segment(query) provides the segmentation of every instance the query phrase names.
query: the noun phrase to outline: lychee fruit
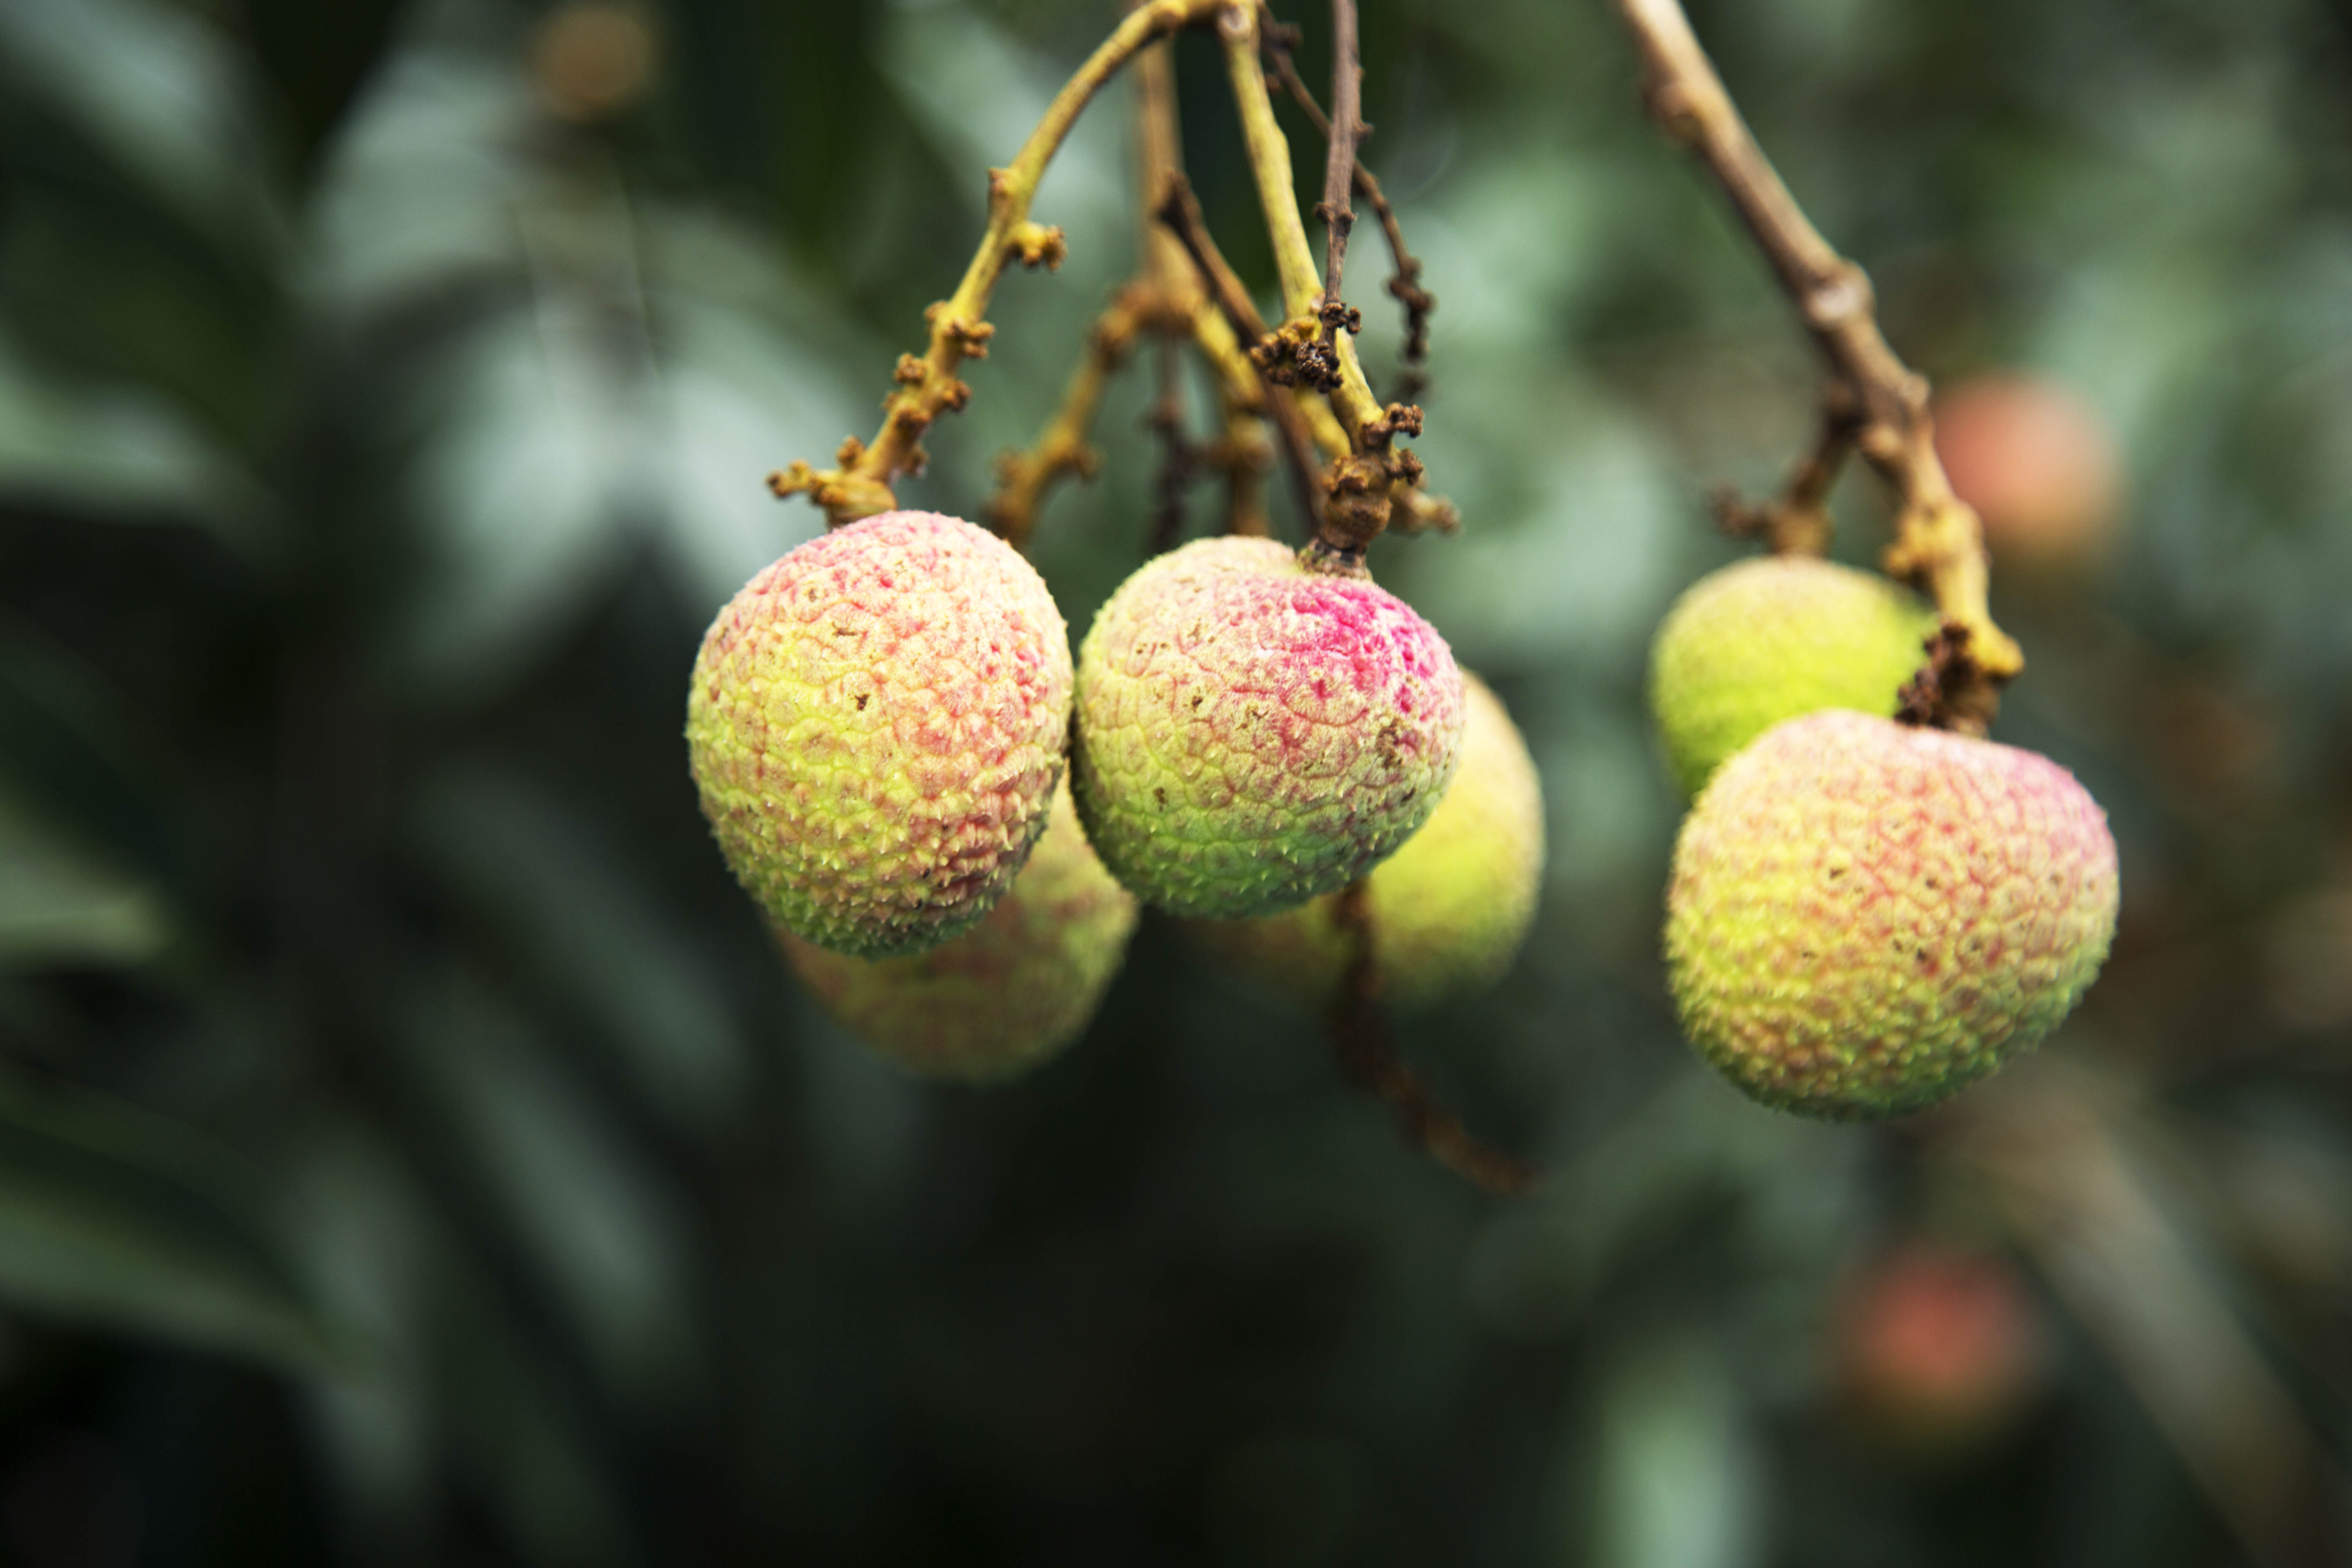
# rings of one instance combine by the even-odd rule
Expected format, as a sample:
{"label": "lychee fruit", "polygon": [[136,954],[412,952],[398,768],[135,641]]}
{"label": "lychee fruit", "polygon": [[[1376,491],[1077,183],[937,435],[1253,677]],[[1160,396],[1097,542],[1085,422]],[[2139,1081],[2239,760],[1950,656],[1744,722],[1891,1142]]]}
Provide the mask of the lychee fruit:
{"label": "lychee fruit", "polygon": [[2096,563],[2113,543],[2123,489],[2123,463],[2116,440],[2102,416],[2068,387],[2048,378],[2015,374],[1986,375],[1958,384],[1934,404],[1935,446],[1955,493],[1978,511],[1990,554],[1996,565],[2049,577],[2079,572]]}
{"label": "lychee fruit", "polygon": [[834,1020],[882,1055],[925,1076],[981,1081],[1005,1078],[1034,1068],[1081,1036],[1118,969],[1137,919],[1137,900],[1106,872],[1087,844],[1066,786],[1056,793],[1047,829],[1006,896],[972,929],[921,953],[875,960],[834,953],[785,931],[780,937],[792,965]]}
{"label": "lychee fruit", "polygon": [[1990,1438],[2024,1407],[2041,1373],[2038,1313],[2017,1268],[1999,1256],[1916,1238],[1869,1260],[1842,1285],[1833,1300],[1831,1317],[1832,1388],[1840,1406],[1862,1436],[1894,1446],[1912,1458],[1952,1457]]}
{"label": "lychee fruit", "polygon": [[2116,850],[2102,811],[2069,773],[2042,756],[2015,748],[1848,711],[1825,710],[1780,723],[1722,765],[1685,821],[1675,853],[1664,939],[1671,986],[1686,1034],[1702,1055],[1736,1085],[1764,1103],[1826,1119],[1894,1115],[1938,1100],[2041,1041],[2069,1012],[2096,975],[2113,937],[2117,907]]}
{"label": "lychee fruit", "polygon": [[693,668],[687,731],[702,807],[734,875],[776,923],[824,949],[871,957],[921,951],[976,923],[1010,887],[1044,827],[1062,766],[1073,674],[1065,624],[1037,573],[1001,540],[959,519],[900,510],[866,519],[799,546],[761,572],[717,616]]}
{"label": "lychee fruit", "polygon": [[1433,812],[1457,765],[1464,704],[1462,679],[1445,642],[1407,605],[1367,580],[1312,572],[1274,540],[1231,536],[1197,541],[1146,564],[1123,584],[1099,612],[1080,649],[1072,759],[1077,805],[1095,847],[1112,873],[1146,900],[1181,914],[1234,919],[1272,913],[1343,887],[1399,847]]}
{"label": "lychee fruit", "polygon": [[[1509,967],[1533,919],[1544,862],[1544,818],[1538,777],[1526,744],[1501,702],[1483,682],[1465,672],[1466,711],[1458,772],[1429,821],[1367,878],[1366,917],[1371,942],[1371,986],[1378,999],[1403,1010],[1419,1008],[1492,984]],[[1354,937],[1341,919],[1339,892],[1278,914],[1248,921],[1194,921],[1188,928],[1212,952],[1270,984],[1318,1006],[1334,1000],[1355,958]]]}
{"label": "lychee fruit", "polygon": [[1938,623],[1932,609],[1910,592],[1880,576],[1805,555],[1757,557],[1720,569],[1688,588],[1664,616],[1653,645],[1649,689],[1653,711],[1671,770],[1686,795],[1696,795],[1722,761],[1782,720],[1832,707],[1892,717],[1900,689],[1925,662],[1924,643]]}

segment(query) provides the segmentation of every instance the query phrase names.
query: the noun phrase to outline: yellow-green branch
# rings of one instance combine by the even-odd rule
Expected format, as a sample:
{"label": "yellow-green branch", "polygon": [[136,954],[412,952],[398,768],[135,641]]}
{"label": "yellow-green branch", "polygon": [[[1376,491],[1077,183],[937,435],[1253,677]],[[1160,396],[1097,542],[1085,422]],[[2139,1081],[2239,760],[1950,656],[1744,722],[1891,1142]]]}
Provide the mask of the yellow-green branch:
{"label": "yellow-green branch", "polygon": [[1223,9],[1223,0],[1149,0],[1132,11],[1060,90],[1010,166],[989,172],[989,226],[954,295],[929,308],[930,336],[925,354],[901,356],[880,430],[870,444],[851,437],[840,447],[834,468],[819,470],[799,460],[769,478],[776,495],[808,494],[835,526],[897,507],[891,480],[923,467],[922,436],[940,415],[964,407],[971,390],[957,374],[964,359],[983,357],[992,327],[983,319],[994,287],[1009,261],[1055,267],[1066,250],[1062,231],[1030,221],[1030,208],[1037,185],[1078,115],[1100,88],[1141,49],[1189,25],[1207,21]]}
{"label": "yellow-green branch", "polygon": [[[1258,18],[1254,6],[1235,4],[1223,12],[1218,24],[1247,151],[1268,229],[1287,319],[1279,332],[1311,342],[1321,335],[1322,278],[1299,212],[1287,142],[1276,121],[1260,58]],[[1371,444],[1365,434],[1381,419],[1383,411],[1365,375],[1349,335],[1339,331],[1334,345],[1339,383],[1329,393],[1335,410],[1359,446]]]}

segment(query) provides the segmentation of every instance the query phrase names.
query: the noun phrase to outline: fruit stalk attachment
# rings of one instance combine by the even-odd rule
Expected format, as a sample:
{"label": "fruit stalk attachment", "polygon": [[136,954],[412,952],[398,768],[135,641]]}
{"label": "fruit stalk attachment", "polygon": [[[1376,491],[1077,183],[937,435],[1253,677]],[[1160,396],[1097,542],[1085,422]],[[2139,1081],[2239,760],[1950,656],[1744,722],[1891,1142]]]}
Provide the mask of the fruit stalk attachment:
{"label": "fruit stalk attachment", "polygon": [[[1288,146],[1276,120],[1261,58],[1260,17],[1255,9],[1236,4],[1223,12],[1216,24],[1277,268],[1286,319],[1277,330],[1256,338],[1251,354],[1276,386],[1325,394],[1348,443],[1322,477],[1323,505],[1310,509],[1316,532],[1302,558],[1315,570],[1360,574],[1364,549],[1389,523],[1398,497],[1416,489],[1423,472],[1416,456],[1393,445],[1395,436],[1419,434],[1422,410],[1403,403],[1382,406],[1370,387],[1349,333],[1360,320],[1326,292],[1297,205]],[[1348,169],[1353,169],[1353,125],[1335,125],[1334,141],[1349,149]],[[1326,306],[1335,318],[1327,333]]]}
{"label": "fruit stalk attachment", "polygon": [[1780,500],[1733,516],[1766,536],[1776,551],[1819,551],[1829,534],[1824,500],[1847,455],[1857,452],[1895,489],[1900,500],[1895,538],[1882,559],[1887,574],[1928,592],[1950,633],[1935,715],[1946,727],[1981,735],[1997,710],[1999,689],[2023,670],[2022,652],[1990,619],[1987,603],[1988,566],[1978,516],[1954,494],[1934,447],[1927,383],[1892,351],[1875,321],[1873,292],[1864,271],[1837,252],[1811,223],[1759,146],[1692,30],[1678,0],[1615,0],[1643,59],[1649,110],[1669,137],[1696,153],[1717,180],[1793,303],[1829,369],[1821,435]]}

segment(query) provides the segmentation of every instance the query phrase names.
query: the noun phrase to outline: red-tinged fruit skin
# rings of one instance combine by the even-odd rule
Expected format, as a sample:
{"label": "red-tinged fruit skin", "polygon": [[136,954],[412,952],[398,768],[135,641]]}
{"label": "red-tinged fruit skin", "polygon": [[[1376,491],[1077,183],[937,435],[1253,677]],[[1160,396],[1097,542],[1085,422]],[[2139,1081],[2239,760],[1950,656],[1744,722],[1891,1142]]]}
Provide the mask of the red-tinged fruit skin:
{"label": "red-tinged fruit skin", "polygon": [[956,518],[901,510],[864,520],[799,546],[760,573],[720,611],[706,637],[692,676],[687,732],[702,807],[730,868],[775,923],[824,949],[870,957],[921,951],[974,925],[1009,889],[1044,828],[1062,767],[1072,682],[1066,628],[1041,578],[1001,539]]}
{"label": "red-tinged fruit skin", "polygon": [[1072,757],[1077,803],[1090,838],[1110,871],[1145,900],[1183,915],[1236,919],[1273,913],[1343,887],[1402,846],[1433,811],[1457,765],[1465,702],[1462,678],[1443,638],[1403,603],[1365,580],[1312,573],[1278,542],[1226,536],[1195,542],[1150,563],[1129,578],[1099,612],[1080,650]]}
{"label": "red-tinged fruit skin", "polygon": [[996,1080],[1027,1071],[1062,1051],[1083,1033],[1118,967],[1137,919],[1137,900],[1108,875],[1087,845],[1066,787],[1057,794],[1048,828],[1006,896],[971,930],[919,954],[872,960],[830,952],[785,931],[780,937],[792,966],[835,1020],[881,1055],[922,1076],[972,1081]]}
{"label": "red-tinged fruit skin", "polygon": [[2031,752],[1848,711],[1824,710],[1779,724],[1720,767],[1685,820],[1676,846],[1664,936],[1670,982],[1686,1034],[1702,1055],[1736,1085],[1765,1104],[1833,1120],[1898,1114],[1940,1100],[2038,1043],[2063,1019],[2095,979],[2114,935],[2118,888],[2116,847],[2102,811],[2067,771]]}
{"label": "red-tinged fruit skin", "polygon": [[[1537,908],[1545,855],[1543,806],[1538,776],[1527,745],[1501,702],[1481,680],[1465,671],[1466,715],[1458,772],[1427,823],[1366,878],[1365,910],[1371,943],[1370,984],[1377,1000],[1402,1010],[1415,1010],[1487,987],[1502,977],[1521,947]],[[1341,917],[1345,892],[1322,896],[1291,910],[1251,921],[1189,921],[1188,929],[1203,945],[1265,983],[1313,1005],[1334,1001],[1356,955],[1355,939]]]}

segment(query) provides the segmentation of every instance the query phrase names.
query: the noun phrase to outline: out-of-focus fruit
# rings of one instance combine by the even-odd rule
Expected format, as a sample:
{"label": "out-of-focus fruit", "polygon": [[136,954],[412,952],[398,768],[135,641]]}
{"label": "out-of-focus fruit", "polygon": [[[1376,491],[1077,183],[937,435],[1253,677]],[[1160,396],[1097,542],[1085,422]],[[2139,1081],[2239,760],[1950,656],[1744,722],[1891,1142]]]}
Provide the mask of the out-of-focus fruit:
{"label": "out-of-focus fruit", "polygon": [[2023,1409],[2037,1384],[2041,1370],[2037,1310],[2017,1269],[2001,1257],[1915,1240],[1871,1260],[1848,1279],[1835,1299],[1832,1315],[1832,1375],[1838,1403],[1865,1437],[1895,1445],[1908,1456],[1951,1456],[1992,1436]]}
{"label": "out-of-focus fruit", "polygon": [[646,14],[633,5],[604,0],[577,0],[549,11],[535,31],[531,51],[532,73],[547,107],[560,118],[580,123],[605,120],[635,105],[651,84],[658,64],[657,40]]}
{"label": "out-of-focus fruit", "polygon": [[[1499,979],[1519,949],[1534,914],[1544,862],[1544,820],[1538,777],[1524,741],[1500,701],[1484,683],[1465,673],[1466,713],[1459,770],[1434,813],[1415,835],[1369,875],[1364,913],[1371,936],[1372,993],[1383,1002],[1409,1010],[1483,988]],[[1267,983],[1318,1005],[1331,1001],[1348,974],[1355,952],[1352,933],[1342,921],[1341,894],[1328,894],[1290,911],[1250,921],[1195,921],[1188,928],[1213,951]]]}
{"label": "out-of-focus fruit", "polygon": [[2123,467],[2116,441],[2103,417],[2071,389],[2049,379],[2021,374],[1993,374],[1961,382],[1935,401],[1935,445],[1956,494],[1978,511],[1994,565],[2035,574],[2066,574],[2095,564],[2112,544],[2122,496]]}
{"label": "out-of-focus fruit", "polygon": [[1119,964],[1137,918],[1137,901],[1107,873],[1088,846],[1066,786],[1056,795],[1049,826],[1010,890],[975,928],[919,954],[873,960],[830,952],[787,932],[780,933],[788,959],[832,1017],[875,1050],[910,1069],[930,1076],[973,1080],[1003,1079],[1034,1068],[1081,1036]]}
{"label": "out-of-focus fruit", "polygon": [[1652,708],[1670,765],[1686,795],[1695,795],[1725,758],[1785,719],[1832,707],[1891,717],[1901,688],[1925,662],[1924,643],[1937,623],[1930,606],[1887,579],[1811,557],[1769,555],[1736,563],[1710,574],[1685,592],[1664,618],[1653,645],[1650,687]]}

